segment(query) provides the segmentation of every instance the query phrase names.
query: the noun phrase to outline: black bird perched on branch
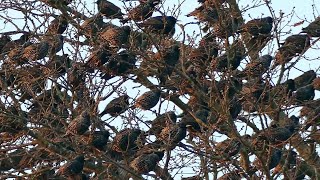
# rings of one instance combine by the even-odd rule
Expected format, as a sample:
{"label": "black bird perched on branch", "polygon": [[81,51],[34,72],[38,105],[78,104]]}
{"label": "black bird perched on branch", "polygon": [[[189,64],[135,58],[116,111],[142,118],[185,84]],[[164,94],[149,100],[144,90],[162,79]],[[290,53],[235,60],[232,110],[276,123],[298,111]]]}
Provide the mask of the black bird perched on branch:
{"label": "black bird perched on branch", "polygon": [[106,0],[97,0],[96,2],[98,6],[98,11],[102,14],[107,18],[112,18],[110,19],[117,18],[122,19],[124,14],[122,13],[120,8],[114,4]]}
{"label": "black bird perched on branch", "polygon": [[[266,131],[260,131],[262,132],[258,133],[256,137],[257,137],[253,143],[254,145],[259,144],[264,142],[261,141],[266,140],[268,143],[273,144],[277,144],[287,140],[292,136],[294,132],[294,128],[290,127],[289,128],[285,127],[271,127],[267,129],[264,130]],[[262,148],[260,147],[259,147],[257,148]]]}
{"label": "black bird perched on branch", "polygon": [[114,99],[107,104],[105,108],[100,114],[100,116],[102,116],[106,114],[110,114],[111,116],[115,117],[127,110],[129,107],[129,96],[126,94]]}
{"label": "black bird perched on branch", "polygon": [[85,133],[88,129],[91,124],[90,116],[87,111],[83,111],[83,112],[70,122],[67,128],[66,135],[71,135],[69,134],[76,135],[81,135]]}
{"label": "black bird perched on branch", "polygon": [[229,69],[233,70],[238,69],[236,68],[240,65],[242,58],[243,60],[243,54],[240,52],[234,52],[236,53],[228,54],[226,53],[216,58],[212,61],[212,65],[215,69],[216,67],[216,71],[221,72],[227,71]]}
{"label": "black bird perched on branch", "polygon": [[106,130],[102,130],[100,131],[94,131],[92,135],[91,134],[90,144],[94,146],[96,148],[100,150],[103,150],[104,148],[107,144],[110,133]]}
{"label": "black bird perched on branch", "polygon": [[53,71],[52,72],[48,72],[54,77],[57,78],[65,74],[70,67],[71,69],[71,59],[67,56],[69,55],[65,54],[61,56],[59,55],[55,55],[49,59],[48,63],[44,65],[49,69]]}
{"label": "black bird perched on branch", "polygon": [[242,76],[246,76],[249,78],[256,77],[260,77],[269,69],[271,62],[273,59],[273,57],[269,55],[265,55],[258,58],[260,59],[256,60],[255,60],[247,64],[245,68],[241,73]]}
{"label": "black bird perched on branch", "polygon": [[1,53],[4,46],[11,41],[11,38],[9,36],[5,35],[4,35],[0,37],[0,53]]}
{"label": "black bird perched on branch", "polygon": [[104,64],[108,62],[112,54],[109,50],[102,45],[102,48],[100,45],[99,49],[94,50],[90,55],[88,58],[88,60],[85,65],[87,72],[93,73],[94,71],[94,69],[100,69]]}
{"label": "black bird perched on branch", "polygon": [[25,59],[33,61],[37,60],[42,59],[47,56],[47,55],[49,51],[50,46],[49,42],[45,41],[40,41],[42,42],[36,43],[26,47],[22,52],[22,58]]}
{"label": "black bird perched on branch", "polygon": [[141,23],[138,23],[138,26],[145,28],[146,31],[149,31],[155,33],[167,35],[173,35],[175,31],[175,25],[177,21],[177,20],[175,17],[171,16],[155,16],[157,17],[152,17],[148,19]]}
{"label": "black bird perched on branch", "polygon": [[66,18],[62,15],[56,17],[55,18],[52,22],[51,20],[51,22],[47,29],[46,34],[60,34],[65,33],[63,32],[67,29],[68,25],[68,22]]}
{"label": "black bird perched on branch", "polygon": [[317,75],[314,70],[310,70],[305,72],[304,73],[297,77],[293,79],[295,86],[296,89],[300,88],[309,84],[311,84],[316,77]]}
{"label": "black bird perched on branch", "polygon": [[116,151],[117,152],[130,152],[131,150],[135,150],[140,144],[142,146],[144,143],[144,132],[139,129],[131,129],[127,128],[120,131],[114,138],[111,147],[112,145],[112,150]]}
{"label": "black bird perched on branch", "polygon": [[69,177],[73,177],[81,173],[83,169],[84,163],[84,157],[85,156],[82,155],[78,156],[72,161],[67,162],[66,164],[59,168],[59,170],[57,171],[56,175]]}
{"label": "black bird perched on branch", "polygon": [[298,88],[294,94],[292,96],[296,103],[300,104],[305,102],[309,102],[308,101],[313,99],[315,96],[315,90],[312,84],[309,84],[309,85],[302,87]]}
{"label": "black bird perched on branch", "polygon": [[109,79],[105,77],[107,77],[122,76],[126,75],[130,73],[130,70],[134,69],[136,67],[135,64],[137,60],[135,55],[129,51],[125,50],[111,56],[109,59],[109,60],[105,66],[107,70],[103,72],[105,73],[104,77],[101,78],[105,79]]}
{"label": "black bird perched on branch", "polygon": [[177,118],[176,114],[172,111],[171,111],[164,113],[158,116],[153,120],[151,122],[151,127],[148,132],[150,132],[150,134],[152,134],[156,135],[160,134],[164,127],[165,128],[166,126],[170,126],[176,123]]}
{"label": "black bird perched on branch", "polygon": [[147,19],[152,16],[153,13],[155,9],[155,5],[156,6],[162,1],[158,0],[148,0],[145,2],[140,3],[137,7],[135,7],[132,9],[127,13],[128,17],[120,21],[123,23],[125,23],[129,21],[130,20],[132,20],[136,22],[142,21]]}
{"label": "black bird perched on branch", "polygon": [[157,104],[159,100],[161,95],[161,91],[158,89],[154,90],[153,90],[146,92],[137,98],[134,105],[137,108],[139,108],[144,110],[148,110],[152,108]]}
{"label": "black bird perched on branch", "polygon": [[[159,76],[158,74],[158,76],[160,80],[160,84],[165,84],[167,77],[171,75],[174,69],[176,64],[178,63],[180,55],[180,49],[178,44],[176,44],[171,47],[167,48],[165,48],[165,50],[155,55],[155,58],[161,62],[160,67],[158,67]],[[164,65],[161,65],[162,64]]]}
{"label": "black bird perched on branch", "polygon": [[235,138],[230,138],[232,139],[227,139],[223,141],[218,143],[215,147],[215,154],[223,156],[223,158],[229,158],[238,154],[240,150],[241,146],[241,142],[240,142]]}
{"label": "black bird perched on branch", "polygon": [[110,47],[120,47],[123,45],[128,43],[129,38],[131,30],[129,26],[125,26],[121,27],[108,27],[103,30],[100,34],[100,37],[105,40],[109,43]]}
{"label": "black bird perched on branch", "polygon": [[186,131],[187,129],[186,124],[182,123],[180,123],[172,126],[168,126],[164,128],[163,128],[161,132],[157,138],[157,142],[163,143],[171,149],[174,149],[179,142],[183,140],[186,136]]}
{"label": "black bird perched on branch", "polygon": [[258,36],[260,34],[268,34],[271,32],[273,24],[273,18],[271,17],[263,17],[265,18],[254,19],[249,21],[243,25],[239,28],[238,32],[243,33],[241,32],[246,32],[254,36]]}
{"label": "black bird perched on branch", "polygon": [[22,47],[22,45],[24,45],[30,38],[30,33],[25,33],[19,37],[19,39],[8,42],[3,46],[1,53],[7,53],[12,50],[18,47]]}
{"label": "black bird perched on branch", "polygon": [[306,33],[311,36],[314,37],[320,37],[320,17],[317,17],[314,21],[310,23],[307,27],[303,28],[302,29],[302,33]]}
{"label": "black bird perched on branch", "polygon": [[154,152],[149,154],[143,154],[137,157],[132,161],[130,163],[130,167],[133,168],[134,171],[140,174],[144,174],[154,170],[158,162],[163,158],[164,154],[163,150],[158,152]]}
{"label": "black bird perched on branch", "polygon": [[81,30],[80,34],[82,34],[86,36],[86,37],[90,39],[91,38],[95,38],[95,35],[100,31],[104,24],[103,19],[103,17],[99,14],[95,15],[94,16],[87,19],[81,24]]}
{"label": "black bird perched on branch", "polygon": [[186,15],[188,17],[193,16],[197,18],[200,22],[204,22],[215,23],[219,20],[219,16],[218,11],[215,6],[210,3],[204,3],[193,11]]}
{"label": "black bird perched on branch", "polygon": [[[269,154],[261,156],[263,158],[261,159],[256,159],[253,163],[257,168],[261,169],[262,167],[262,166],[266,164],[265,162],[269,162],[268,166],[269,170],[270,170],[276,167],[279,163],[281,159],[282,155],[282,150],[278,149],[271,149],[271,153],[267,152]],[[268,159],[270,156],[270,161],[268,161]],[[262,159],[262,163],[261,161]]]}
{"label": "black bird perched on branch", "polygon": [[276,67],[278,65],[283,64],[288,62],[298,54],[301,54],[304,50],[310,46],[310,38],[308,35],[304,35],[299,34],[295,35],[292,35],[286,38],[286,39],[283,45],[278,50],[278,51],[275,56],[275,60],[276,60],[272,68]]}
{"label": "black bird perched on branch", "polygon": [[54,8],[60,8],[61,6],[65,6],[69,5],[72,1],[73,0],[44,0],[43,2],[50,6]]}

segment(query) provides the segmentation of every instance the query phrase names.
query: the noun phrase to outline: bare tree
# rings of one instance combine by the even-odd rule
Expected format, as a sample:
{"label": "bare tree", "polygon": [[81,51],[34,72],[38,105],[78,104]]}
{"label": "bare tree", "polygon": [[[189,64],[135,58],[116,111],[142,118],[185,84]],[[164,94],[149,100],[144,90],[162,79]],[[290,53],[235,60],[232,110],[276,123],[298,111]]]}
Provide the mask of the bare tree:
{"label": "bare tree", "polygon": [[[0,120],[0,177],[22,179],[214,179],[312,179],[319,179],[320,174],[319,143],[319,112],[320,101],[314,98],[320,88],[317,64],[305,71],[300,70],[299,61],[315,63],[320,57],[307,55],[310,51],[317,52],[320,28],[319,18],[315,18],[302,28],[303,19],[299,22],[289,21],[295,16],[294,9],[290,15],[276,14],[270,1],[255,1],[250,6],[242,7],[234,0],[198,0],[199,4],[192,12],[186,12],[180,7],[192,0],[177,1],[176,6],[167,9],[165,0],[145,0],[121,2],[102,0],[96,2],[60,0],[21,1],[15,0],[2,0],[0,4],[0,18],[4,26],[0,31],[1,87]],[[269,10],[262,17],[259,13],[253,18],[244,18],[243,14],[262,6]],[[185,15],[196,19],[191,22],[178,21]],[[190,33],[189,26],[198,26],[199,32]],[[302,33],[295,34],[286,29],[291,26]]]}

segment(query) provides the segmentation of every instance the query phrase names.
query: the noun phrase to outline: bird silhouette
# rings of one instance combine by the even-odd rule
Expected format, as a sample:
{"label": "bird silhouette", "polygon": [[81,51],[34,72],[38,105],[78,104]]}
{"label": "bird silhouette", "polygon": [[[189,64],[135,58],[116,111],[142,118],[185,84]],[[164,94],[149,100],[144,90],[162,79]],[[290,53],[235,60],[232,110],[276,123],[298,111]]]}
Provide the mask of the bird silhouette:
{"label": "bird silhouette", "polygon": [[162,1],[158,0],[146,0],[148,1],[144,2],[141,3],[137,6],[130,10],[129,11],[127,14],[128,17],[121,20],[122,23],[125,23],[129,21],[130,20],[134,20],[132,21],[139,22],[145,20],[152,16],[153,13],[155,9],[155,5],[156,6]]}
{"label": "bird silhouette", "polygon": [[117,18],[122,19],[124,14],[122,13],[120,8],[114,4],[106,0],[97,0],[96,2],[98,6],[98,11],[102,14],[107,18],[111,18],[112,19]]}
{"label": "bird silhouette", "polygon": [[177,21],[177,20],[175,17],[171,16],[155,16],[157,17],[152,17],[148,19],[141,23],[138,23],[138,26],[144,28],[147,32],[149,31],[153,33],[163,34],[165,35],[169,35],[169,34],[173,35],[175,30],[175,25]]}
{"label": "bird silhouette", "polygon": [[78,156],[73,160],[66,163],[66,164],[59,168],[59,170],[57,171],[56,175],[60,176],[73,177],[81,173],[83,169],[84,163],[84,155],[79,155],[81,156]]}
{"label": "bird silhouette", "polygon": [[303,28],[302,29],[302,33],[306,33],[311,36],[314,37],[320,37],[320,17],[317,17],[314,21],[310,23],[307,27]]}
{"label": "bird silhouette", "polygon": [[114,99],[107,104],[105,108],[100,114],[100,116],[102,116],[106,114],[110,114],[111,116],[115,117],[127,110],[129,107],[129,97],[126,93],[125,95],[123,95]]}

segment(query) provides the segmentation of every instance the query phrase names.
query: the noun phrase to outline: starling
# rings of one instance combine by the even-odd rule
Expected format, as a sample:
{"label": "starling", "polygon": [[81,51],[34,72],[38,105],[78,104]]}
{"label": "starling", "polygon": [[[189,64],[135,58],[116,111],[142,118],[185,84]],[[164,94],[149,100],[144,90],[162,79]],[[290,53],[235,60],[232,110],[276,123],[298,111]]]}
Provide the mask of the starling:
{"label": "starling", "polygon": [[299,76],[295,78],[294,79],[295,88],[297,89],[312,83],[312,82],[316,77],[316,73],[312,70],[310,70],[305,72]]}
{"label": "starling", "polygon": [[146,92],[140,96],[136,99],[135,104],[134,106],[143,110],[148,110],[154,107],[158,102],[160,98],[161,92],[159,89],[155,89],[157,90],[153,90]]}
{"label": "starling", "polygon": [[86,71],[90,73],[93,73],[95,69],[100,69],[103,65],[107,63],[112,55],[112,53],[104,47],[104,45],[101,47],[100,45],[99,49],[93,51],[88,58],[88,60],[85,65],[85,67],[87,67]]}
{"label": "starling", "polygon": [[43,2],[54,8],[60,8],[61,6],[65,6],[69,5],[72,1],[73,0],[44,0]]}
{"label": "starling", "polygon": [[242,87],[241,93],[244,97],[249,98],[245,100],[247,100],[253,98],[252,101],[253,99],[256,104],[257,100],[259,102],[267,102],[269,98],[269,94],[268,87],[265,82],[264,83],[261,79],[255,80],[257,79],[251,79],[253,80],[249,80],[246,84],[245,82],[243,89]]}
{"label": "starling", "polygon": [[8,54],[7,55],[9,59],[13,62],[17,62],[19,64],[23,64],[27,62],[28,62],[28,60],[24,58],[22,58],[23,53],[24,49],[23,47],[17,47],[15,48],[10,50]]}
{"label": "starling", "polygon": [[274,128],[272,127],[265,130],[266,131],[261,131],[258,135],[256,140],[258,141],[265,140],[271,143],[272,144],[279,143],[288,140],[293,134],[293,129],[289,129],[286,127],[276,127]]}
{"label": "starling", "polygon": [[56,175],[63,176],[72,177],[77,175],[81,173],[83,169],[84,163],[84,157],[85,156],[81,155],[79,156],[78,156],[72,161],[66,163],[66,164],[59,168],[59,169],[56,174]]}
{"label": "starling", "polygon": [[234,171],[232,172],[230,172],[225,174],[217,179],[218,180],[241,180],[242,178],[240,174],[238,172]]}
{"label": "starling", "polygon": [[305,33],[306,33],[311,36],[314,37],[320,37],[320,17],[317,17],[314,21],[310,23],[307,27],[303,28],[302,27],[302,32]]}
{"label": "starling", "polygon": [[219,92],[221,97],[222,97],[226,94],[227,94],[229,98],[233,98],[235,94],[240,92],[242,88],[243,83],[237,78],[231,78],[227,79],[222,79],[216,83],[216,87]]}
{"label": "starling", "polygon": [[67,28],[68,26],[68,22],[66,18],[61,15],[59,16],[57,16],[50,24],[47,29],[46,34],[63,34]]}
{"label": "starling", "polygon": [[192,128],[193,131],[201,132],[201,126],[205,124],[208,124],[208,120],[207,120],[211,112],[206,109],[203,108],[198,110],[194,114],[196,118],[204,124],[199,124],[197,120],[195,120],[195,119],[192,115],[188,113],[183,116],[181,120],[181,123],[188,125],[188,129]]}
{"label": "starling", "polygon": [[278,65],[283,64],[288,62],[298,54],[301,54],[304,50],[310,46],[310,38],[308,35],[304,35],[299,34],[295,35],[292,35],[286,38],[286,39],[283,45],[278,50],[278,51],[275,56],[275,60],[276,60],[273,66],[273,68]]}
{"label": "starling", "polygon": [[[291,150],[287,150],[282,153],[282,156],[279,163],[277,165],[274,170],[274,174],[275,173],[281,172],[283,168],[285,169],[289,169],[296,165],[296,161],[297,153],[295,151]],[[282,167],[285,166],[287,167]],[[270,165],[269,166],[270,168]]]}
{"label": "starling", "polygon": [[117,18],[122,19],[124,14],[122,13],[120,8],[112,3],[106,0],[97,0],[96,2],[98,6],[98,11],[102,14],[107,18],[112,18],[110,19]]}
{"label": "starling", "polygon": [[24,33],[26,34],[21,35],[19,39],[15,40],[9,42],[4,45],[1,52],[3,53],[7,53],[16,48],[20,47],[21,48],[30,38],[30,34],[28,33]]}
{"label": "starling", "polygon": [[164,145],[168,145],[171,149],[174,149],[176,145],[186,137],[186,124],[182,123],[181,123],[173,125],[169,126],[168,126],[162,129],[161,133],[159,135],[158,140],[162,140],[160,141],[166,144]]}
{"label": "starling", "polygon": [[141,23],[138,23],[138,26],[145,28],[146,31],[148,31],[159,34],[170,35],[168,34],[173,35],[175,31],[175,25],[177,21],[177,19],[172,16],[155,16],[157,17],[152,17],[148,19]]}
{"label": "starling", "polygon": [[215,151],[217,155],[221,155],[226,158],[228,158],[237,155],[239,153],[241,146],[241,142],[235,138],[230,138],[232,139],[227,139],[223,141],[218,143],[215,147]]}
{"label": "starling", "polygon": [[104,24],[103,19],[103,17],[99,14],[85,20],[81,25],[81,34],[85,35],[86,37],[90,39],[95,37],[98,32],[100,31]]}
{"label": "starling", "polygon": [[270,170],[271,169],[272,169],[276,167],[279,163],[281,159],[282,155],[282,151],[278,149],[276,149],[272,152],[271,159],[268,165]]}
{"label": "starling", "polygon": [[140,174],[145,174],[149,172],[154,170],[158,162],[163,158],[164,154],[164,152],[160,151],[161,152],[156,152],[148,154],[143,154],[137,157],[131,162],[130,163],[130,167],[133,168],[134,171]]}
{"label": "starling", "polygon": [[1,53],[4,46],[5,48],[5,45],[11,41],[11,38],[8,36],[4,35],[0,37],[0,51]]}
{"label": "starling", "polygon": [[[142,145],[144,144],[143,140],[144,142],[142,135],[143,137],[144,132],[138,129],[131,129],[127,128],[120,131],[114,138],[112,144],[112,150],[116,151],[117,152],[129,152],[132,150],[133,150],[137,149],[138,145]],[[142,144],[139,144],[140,143]]]}
{"label": "starling", "polygon": [[229,104],[229,112],[232,118],[235,119],[237,118],[239,113],[240,113],[242,109],[242,105],[239,99],[235,96],[231,99],[231,100]]}
{"label": "starling", "polygon": [[224,72],[231,69],[232,70],[233,70],[237,69],[240,64],[242,59],[245,57],[245,49],[243,45],[243,44],[238,41],[234,41],[231,46],[227,47],[226,51],[227,52],[222,55],[212,60],[211,64],[216,71],[220,72]]}
{"label": "starling", "polygon": [[[214,28],[213,34],[217,37],[222,38],[220,39],[225,39],[229,37],[234,35],[237,31],[239,27],[239,21],[238,17],[235,17],[231,16],[227,13],[225,13],[224,16],[219,17],[219,21],[213,24],[213,30]],[[210,26],[206,25],[202,30],[205,32],[207,32]],[[227,11],[229,10],[224,10]]]}
{"label": "starling", "polygon": [[111,116],[115,117],[127,110],[129,107],[129,96],[126,94],[114,99],[107,104],[105,108],[100,114],[100,116],[102,116],[106,114],[110,114]]}
{"label": "starling", "polygon": [[[262,159],[261,160],[259,159],[258,161],[258,159],[253,162],[253,163],[257,168],[261,169],[264,164],[267,164],[264,162],[269,162],[268,166],[269,170],[270,170],[276,167],[279,163],[281,159],[282,155],[282,150],[278,149],[272,149],[271,152],[271,154],[261,156]],[[270,161],[268,161],[268,159],[270,156]]]}
{"label": "starling", "polygon": [[49,73],[52,74],[53,77],[57,78],[62,76],[66,73],[69,68],[71,68],[71,59],[67,56],[69,55],[65,54],[61,56],[59,55],[55,55],[49,59],[48,63],[45,66],[50,70],[52,70],[53,71]]}
{"label": "starling", "polygon": [[110,133],[108,131],[104,130],[100,131],[94,131],[90,140],[90,144],[94,146],[96,148],[100,150],[103,150],[104,148],[107,144]]}
{"label": "starling", "polygon": [[53,36],[49,35],[51,36],[45,36],[43,41],[47,41],[48,42],[50,46],[49,51],[49,56],[51,57],[53,56],[63,48],[64,38],[61,34],[57,34]]}
{"label": "starling", "polygon": [[260,77],[269,69],[271,62],[273,58],[273,57],[269,55],[265,55],[263,56],[262,56],[257,60],[251,62],[247,64],[244,70],[242,71],[243,75],[247,76],[249,78],[256,77]]}
{"label": "starling", "polygon": [[282,118],[278,120],[280,121],[272,121],[270,126],[273,127],[285,127],[285,128],[293,130],[293,132],[297,132],[296,131],[299,126],[299,118],[293,115],[291,116],[289,117],[291,118]]}
{"label": "starling", "polygon": [[136,67],[135,64],[137,60],[135,55],[130,52],[126,51],[128,50],[124,50],[110,57],[108,63],[104,66],[107,68],[106,72],[109,76],[113,77],[114,76],[122,76],[127,74],[131,72],[129,71],[133,69]]}
{"label": "starling", "polygon": [[109,42],[110,47],[120,47],[123,45],[127,44],[128,42],[131,30],[129,26],[125,26],[121,27],[108,27],[103,30],[100,34],[100,36],[103,40],[107,41],[108,44]]}
{"label": "starling", "polygon": [[188,17],[193,16],[197,18],[200,22],[204,22],[215,23],[219,20],[219,15],[217,10],[215,6],[213,6],[209,3],[204,3],[199,7],[195,9],[195,10],[191,12],[187,15],[186,16]]}
{"label": "starling", "polygon": [[136,22],[142,21],[147,19],[152,16],[153,13],[155,9],[155,5],[156,7],[160,2],[160,0],[148,0],[145,2],[140,4],[136,7],[132,9],[127,13],[128,15],[128,17],[120,21],[123,23],[126,23],[127,21],[132,20]]}
{"label": "starling", "polygon": [[164,52],[156,54],[156,56],[160,56],[160,58],[155,57],[160,60],[166,65],[162,68],[160,68],[158,69],[159,73],[160,84],[165,84],[166,79],[171,75],[174,69],[176,64],[178,63],[180,55],[180,52],[179,45],[176,44],[169,48],[166,48]]}
{"label": "starling", "polygon": [[[188,56],[189,57],[191,62],[194,66],[198,66],[202,68],[199,69],[204,69],[201,67],[209,65],[207,63],[212,61],[212,58],[217,57],[218,53],[219,47],[217,43],[216,39],[214,35],[210,33],[209,33],[206,35],[200,40],[198,48],[193,48]],[[200,77],[202,76],[200,75],[199,75]]]}
{"label": "starling", "polygon": [[45,41],[40,41],[42,42],[36,43],[26,47],[22,52],[22,58],[29,59],[27,60],[35,61],[41,59],[42,59],[47,56],[49,49],[49,43]]}
{"label": "starling", "polygon": [[287,98],[292,96],[293,91],[296,91],[295,84],[294,80],[290,79],[288,79],[288,80],[284,82],[273,87],[272,87],[271,91],[272,97],[274,97],[275,100],[278,100],[279,98],[279,103],[285,99],[283,98]]}
{"label": "starling", "polygon": [[268,34],[271,32],[273,24],[273,18],[271,17],[263,17],[265,18],[254,19],[249,21],[243,25],[239,28],[238,32],[246,32],[254,36],[257,36],[261,34]]}
{"label": "starling", "polygon": [[170,126],[176,123],[177,118],[176,114],[172,111],[170,111],[165,113],[164,113],[158,116],[153,120],[152,120],[151,124],[151,128],[149,130],[150,133],[153,134],[157,134],[157,135],[161,133],[162,129],[166,127],[166,126]]}
{"label": "starling", "polygon": [[243,57],[242,53],[238,52],[234,53],[236,54],[224,54],[216,58],[212,61],[212,65],[215,69],[216,67],[216,71],[221,72],[223,72],[229,69],[233,70],[237,69],[240,64],[240,63],[243,58]]}
{"label": "starling", "polygon": [[71,69],[68,71],[67,76],[67,80],[69,87],[70,85],[72,89],[77,89],[85,83],[85,76],[84,71],[81,66],[83,65],[78,63],[73,63]]}
{"label": "starling", "polygon": [[314,88],[312,84],[310,84],[308,85],[297,89],[295,93],[293,94],[293,98],[296,102],[296,103],[300,104],[304,102],[307,102],[311,100],[315,97],[315,92]]}
{"label": "starling", "polygon": [[66,135],[72,134],[73,135],[81,135],[85,133],[88,129],[91,124],[90,116],[87,111],[83,111],[82,113],[70,122],[67,128]]}

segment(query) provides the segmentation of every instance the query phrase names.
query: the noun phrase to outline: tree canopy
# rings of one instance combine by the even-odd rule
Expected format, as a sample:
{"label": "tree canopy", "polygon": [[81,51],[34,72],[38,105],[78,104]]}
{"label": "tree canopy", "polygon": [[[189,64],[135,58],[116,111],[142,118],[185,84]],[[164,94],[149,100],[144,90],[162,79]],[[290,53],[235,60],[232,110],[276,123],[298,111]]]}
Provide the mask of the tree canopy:
{"label": "tree canopy", "polygon": [[[318,179],[320,175],[319,143],[320,139],[320,102],[317,98],[320,87],[318,45],[320,34],[320,19],[315,15],[311,22],[301,19],[297,22],[291,19],[298,16],[294,10],[289,14],[275,12],[272,1],[254,1],[247,6],[240,6],[236,0],[188,0],[174,2],[174,6],[168,6],[169,1],[161,0],[112,1],[48,0],[32,1],[2,0],[0,4],[0,93],[0,179],[35,179],[176,179],[193,180],[208,179]],[[248,12],[264,6],[268,11],[248,16]],[[190,2],[198,4],[189,12],[185,12],[183,6]],[[310,2],[310,11],[317,12],[316,7]]]}

